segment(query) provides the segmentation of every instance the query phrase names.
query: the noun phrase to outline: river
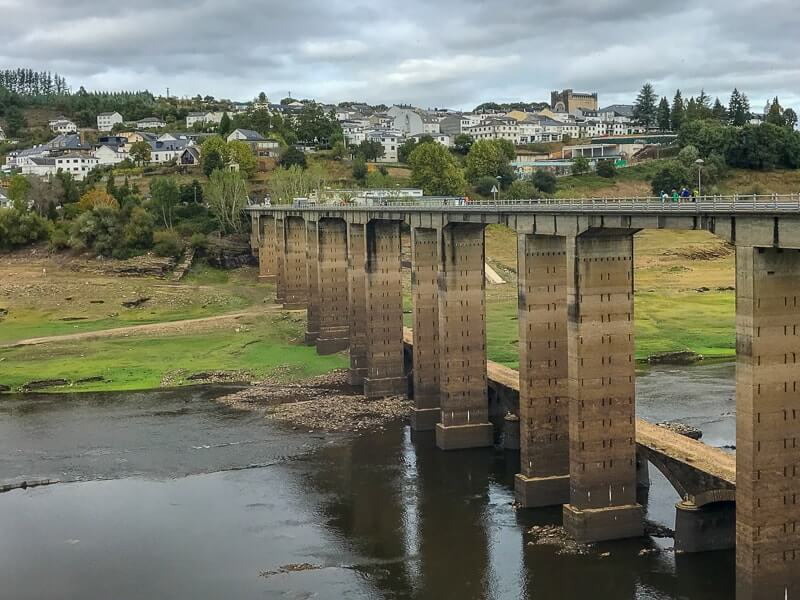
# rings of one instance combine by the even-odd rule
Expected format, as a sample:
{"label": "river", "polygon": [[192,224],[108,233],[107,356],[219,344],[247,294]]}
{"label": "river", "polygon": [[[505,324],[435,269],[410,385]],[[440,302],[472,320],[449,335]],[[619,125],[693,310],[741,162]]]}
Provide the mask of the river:
{"label": "river", "polygon": [[[513,511],[513,478],[519,458],[497,449],[446,453],[435,450],[432,435],[415,436],[400,422],[382,431],[359,436],[300,431],[273,424],[259,414],[233,411],[213,401],[224,389],[210,387],[151,392],[0,397],[0,483],[52,477],[65,483],[0,494],[0,599],[216,599],[265,598],[586,599],[726,599],[734,597],[734,552],[674,556],[670,551],[639,557],[642,547],[671,547],[671,539],[610,542],[589,556],[558,555],[554,546],[527,546],[529,526],[560,521],[560,509]],[[705,442],[722,447],[735,443],[734,369],[732,364],[658,368],[639,374],[637,385],[637,414],[652,420],[681,420],[703,429]],[[672,527],[677,494],[653,466],[646,513],[651,520]]]}

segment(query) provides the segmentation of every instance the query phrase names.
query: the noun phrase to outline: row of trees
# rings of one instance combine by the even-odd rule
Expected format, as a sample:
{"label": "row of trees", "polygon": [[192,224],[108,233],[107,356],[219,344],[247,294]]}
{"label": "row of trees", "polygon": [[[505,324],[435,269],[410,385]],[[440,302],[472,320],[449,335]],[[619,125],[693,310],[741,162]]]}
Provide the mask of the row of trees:
{"label": "row of trees", "polygon": [[0,86],[12,93],[31,98],[48,97],[69,94],[69,88],[65,79],[58,74],[47,71],[34,71],[30,68],[0,69]]}
{"label": "row of trees", "polygon": [[[640,124],[650,129],[657,128],[662,131],[679,131],[683,123],[699,120],[710,120],[729,125],[742,126],[748,123],[752,118],[750,103],[747,95],[735,88],[732,92],[726,107],[717,97],[713,102],[703,89],[698,96],[685,100],[680,89],[676,91],[671,104],[666,96],[659,100],[652,83],[645,83],[637,96],[634,106],[634,119]],[[766,121],[778,125],[793,128],[797,123],[797,115],[791,107],[784,110],[776,96],[770,104],[766,116]]]}

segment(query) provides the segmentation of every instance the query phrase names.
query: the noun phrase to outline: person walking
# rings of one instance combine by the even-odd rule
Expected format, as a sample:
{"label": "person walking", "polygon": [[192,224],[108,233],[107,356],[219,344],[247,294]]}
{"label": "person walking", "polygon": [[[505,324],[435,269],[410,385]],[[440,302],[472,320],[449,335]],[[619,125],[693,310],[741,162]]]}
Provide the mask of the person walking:
{"label": "person walking", "polygon": [[679,202],[679,195],[677,190],[673,188],[672,193],[672,201],[675,202]]}

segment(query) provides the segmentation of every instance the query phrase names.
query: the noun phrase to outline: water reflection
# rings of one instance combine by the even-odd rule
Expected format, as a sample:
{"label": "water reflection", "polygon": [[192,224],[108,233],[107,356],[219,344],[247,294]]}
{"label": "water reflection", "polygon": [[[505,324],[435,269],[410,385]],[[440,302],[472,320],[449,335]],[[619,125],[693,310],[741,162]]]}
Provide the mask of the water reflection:
{"label": "water reflection", "polygon": [[[514,511],[511,503],[519,456],[491,449],[444,453],[436,449],[432,435],[414,435],[401,424],[351,439],[307,434],[276,427],[255,415],[222,409],[206,392],[186,391],[179,393],[120,394],[58,402],[52,398],[35,405],[33,399],[0,399],[0,479],[66,473],[83,480],[97,473],[110,479],[0,494],[0,580],[12,598],[189,597],[196,599],[225,597],[470,599],[727,599],[733,597],[734,552],[676,556],[669,553],[639,556],[642,547],[670,547],[671,541],[632,540],[601,545],[591,556],[559,555],[555,547],[528,545],[531,525],[561,522],[561,509]],[[732,386],[732,370],[655,371],[640,378],[640,413],[655,419],[679,418],[702,426],[720,446],[732,442],[726,386]],[[675,491],[652,467],[647,517],[668,525],[674,518]],[[259,575],[306,562],[312,569]],[[273,466],[233,472],[221,470],[266,462]]]}

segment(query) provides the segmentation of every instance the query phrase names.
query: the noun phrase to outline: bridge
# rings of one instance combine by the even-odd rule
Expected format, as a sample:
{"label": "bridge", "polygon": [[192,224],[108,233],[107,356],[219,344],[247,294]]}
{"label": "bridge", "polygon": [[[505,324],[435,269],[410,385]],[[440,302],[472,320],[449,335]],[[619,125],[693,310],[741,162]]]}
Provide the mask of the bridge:
{"label": "bridge", "polygon": [[[716,510],[735,502],[737,589],[739,598],[800,598],[799,560],[800,482],[797,473],[800,392],[797,388],[800,308],[800,196],[705,197],[673,203],[656,198],[541,200],[488,203],[454,199],[422,200],[362,206],[250,206],[253,246],[259,253],[262,278],[275,281],[277,299],[288,309],[307,309],[306,341],[323,354],[349,349],[351,382],[362,386],[368,399],[409,392],[404,362],[401,262],[401,225],[410,226],[414,341],[412,383],[415,408],[411,420],[414,430],[435,430],[436,446],[446,451],[493,445],[495,432],[491,412],[493,392],[486,352],[484,289],[484,226],[491,223],[505,224],[518,235],[519,354],[518,407],[521,469],[516,482],[516,499],[522,507],[563,505],[564,527],[579,541],[599,541],[643,535],[643,508],[636,502],[637,446],[667,477],[684,498],[677,517],[699,532],[734,521],[732,511]],[[633,312],[633,236],[642,229],[695,229],[709,231],[736,246],[737,448],[735,483],[729,458],[709,455],[694,443],[655,431],[636,418]],[[515,376],[493,370],[510,384]]]}

